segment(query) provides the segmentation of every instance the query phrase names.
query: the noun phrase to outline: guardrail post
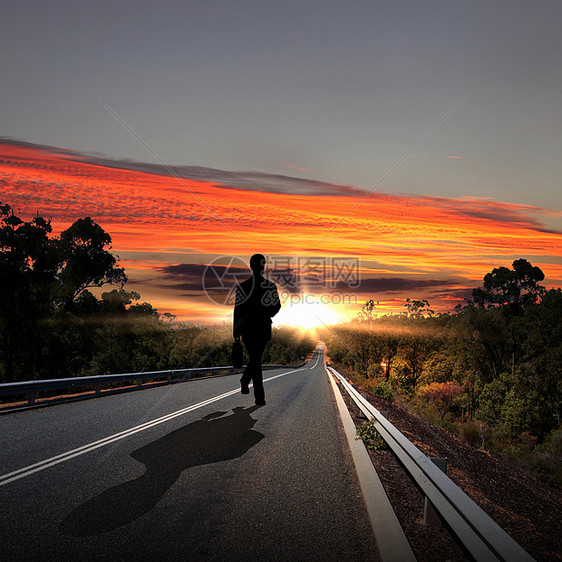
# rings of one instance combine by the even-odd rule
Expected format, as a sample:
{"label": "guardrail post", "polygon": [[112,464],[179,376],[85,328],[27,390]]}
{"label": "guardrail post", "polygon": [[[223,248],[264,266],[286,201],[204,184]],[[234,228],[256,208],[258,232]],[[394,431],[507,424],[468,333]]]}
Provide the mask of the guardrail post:
{"label": "guardrail post", "polygon": [[28,404],[30,405],[34,405],[35,403],[35,393],[34,391],[30,391],[28,394]]}
{"label": "guardrail post", "polygon": [[143,386],[143,381],[142,379],[138,379],[137,385],[139,388]]}
{"label": "guardrail post", "polygon": [[[424,512],[424,516],[423,523],[427,525],[438,526],[442,526],[441,520],[438,514],[433,505],[425,495]],[[429,458],[442,472],[447,473],[447,458]]]}
{"label": "guardrail post", "polygon": [[95,394],[100,394],[101,389],[100,384],[96,384],[95,387]]}

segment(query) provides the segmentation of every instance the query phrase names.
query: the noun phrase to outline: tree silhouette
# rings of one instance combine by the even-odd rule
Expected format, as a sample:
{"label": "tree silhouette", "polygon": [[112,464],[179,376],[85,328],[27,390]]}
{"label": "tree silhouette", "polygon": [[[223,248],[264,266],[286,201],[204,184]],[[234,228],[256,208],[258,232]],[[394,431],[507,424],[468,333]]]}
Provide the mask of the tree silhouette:
{"label": "tree silhouette", "polygon": [[65,308],[70,308],[78,296],[87,289],[93,287],[100,287],[106,284],[113,284],[123,286],[127,280],[124,269],[116,267],[117,258],[109,251],[112,237],[89,217],[76,220],[71,227],[61,233],[60,237],[59,246],[61,265],[58,277],[60,285],[60,297]]}
{"label": "tree silhouette", "polygon": [[57,249],[47,235],[52,231],[50,222],[38,216],[27,222],[16,216],[10,206],[0,205],[0,363],[4,363],[5,378],[9,381],[14,380],[18,368],[32,372],[33,356],[37,349],[39,319],[49,313],[53,305],[50,296],[56,281],[56,274],[58,266]]}
{"label": "tree silhouette", "polygon": [[87,287],[99,287],[107,283],[123,285],[127,279],[123,269],[116,267],[118,259],[109,252],[111,237],[89,217],[79,219],[68,229],[61,233],[60,238],[49,237],[52,231],[51,222],[38,215],[27,222],[16,216],[11,205],[0,205],[0,378],[10,381],[22,378],[35,378],[43,358],[45,321],[61,309],[68,311],[75,307],[92,312],[98,308],[97,299],[87,291]]}
{"label": "tree silhouette", "polygon": [[538,284],[545,276],[541,269],[533,265],[528,261],[522,258],[514,261],[512,270],[502,266],[485,275],[483,282],[483,287],[474,289],[472,292],[474,303],[481,308],[499,308],[511,340],[511,372],[514,377],[521,339],[519,318],[525,309],[539,301],[546,291],[544,287]]}
{"label": "tree silhouette", "polygon": [[430,317],[434,315],[434,310],[430,308],[430,303],[425,299],[420,300],[407,298],[404,305],[407,309],[407,313],[408,317],[413,318],[422,318],[426,315]]}
{"label": "tree silhouette", "polygon": [[538,283],[545,277],[541,269],[535,266],[525,259],[519,259],[512,262],[513,270],[502,266],[485,275],[482,288],[473,289],[472,294],[474,303],[481,307],[491,308],[508,306],[513,313],[518,313],[526,307],[537,302],[545,292],[545,288]]}

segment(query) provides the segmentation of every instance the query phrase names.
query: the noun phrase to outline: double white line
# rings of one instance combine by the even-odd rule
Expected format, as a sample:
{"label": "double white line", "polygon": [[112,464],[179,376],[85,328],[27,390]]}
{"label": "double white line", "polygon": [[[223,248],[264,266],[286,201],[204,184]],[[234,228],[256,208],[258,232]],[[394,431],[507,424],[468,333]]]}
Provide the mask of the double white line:
{"label": "double white line", "polygon": [[[180,416],[230,396],[238,393],[240,389],[236,389],[219,395],[193,405],[131,428],[58,455],[0,476],[0,487],[40,471],[120,440],[155,426],[166,422]],[[268,378],[263,382],[268,382],[295,372],[301,369],[296,369]]]}

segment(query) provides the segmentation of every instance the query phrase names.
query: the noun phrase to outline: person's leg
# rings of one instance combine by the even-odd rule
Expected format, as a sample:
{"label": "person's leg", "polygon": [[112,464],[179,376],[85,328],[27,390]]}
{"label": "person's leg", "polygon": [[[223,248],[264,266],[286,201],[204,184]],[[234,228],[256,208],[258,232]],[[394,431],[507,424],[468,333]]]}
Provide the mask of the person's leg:
{"label": "person's leg", "polygon": [[248,340],[245,338],[243,338],[243,342],[248,352],[250,359],[244,371],[240,380],[241,386],[241,394],[249,394],[248,386],[252,379],[252,373],[253,365],[251,360],[250,347]]}
{"label": "person's leg", "polygon": [[255,352],[255,340],[250,337],[244,337],[243,335],[242,340],[249,356],[249,360],[240,380],[241,384],[241,391],[244,395],[249,393],[248,386],[252,381],[254,377],[254,373],[256,369]]}
{"label": "person's leg", "polygon": [[267,342],[256,340],[248,340],[244,342],[247,348],[249,356],[249,360],[248,367],[242,378],[242,385],[247,380],[247,385],[251,379],[254,387],[254,395],[256,404],[265,404],[265,395],[263,382],[262,365],[262,356]]}

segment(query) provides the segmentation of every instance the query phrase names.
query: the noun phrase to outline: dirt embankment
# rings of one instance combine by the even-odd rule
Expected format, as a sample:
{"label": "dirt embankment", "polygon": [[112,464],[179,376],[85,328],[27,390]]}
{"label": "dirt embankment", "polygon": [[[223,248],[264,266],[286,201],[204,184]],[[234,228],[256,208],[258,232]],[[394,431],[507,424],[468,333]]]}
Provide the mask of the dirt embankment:
{"label": "dirt embankment", "polygon": [[[504,461],[474,447],[442,429],[431,425],[413,413],[363,391],[361,392],[378,410],[388,410],[390,422],[394,425],[428,457],[448,457],[448,473],[451,479],[537,560],[562,560],[562,492],[544,484],[533,476]],[[423,497],[389,450],[370,451],[371,457],[392,504],[419,560],[465,560],[465,557],[444,529],[423,525]],[[359,410],[353,406],[352,413],[357,424],[362,422]]]}

